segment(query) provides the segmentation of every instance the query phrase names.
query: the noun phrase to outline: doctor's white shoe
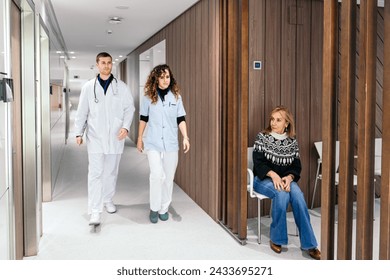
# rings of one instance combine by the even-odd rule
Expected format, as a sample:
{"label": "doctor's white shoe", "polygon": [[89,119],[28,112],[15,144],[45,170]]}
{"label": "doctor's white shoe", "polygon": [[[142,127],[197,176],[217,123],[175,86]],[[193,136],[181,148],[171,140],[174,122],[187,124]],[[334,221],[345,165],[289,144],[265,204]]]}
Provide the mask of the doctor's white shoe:
{"label": "doctor's white shoe", "polygon": [[107,212],[111,214],[115,213],[117,210],[115,205],[111,202],[107,202],[106,204],[105,202],[105,207]]}
{"label": "doctor's white shoe", "polygon": [[96,212],[92,213],[90,218],[89,225],[97,226],[100,225],[100,213],[94,213]]}

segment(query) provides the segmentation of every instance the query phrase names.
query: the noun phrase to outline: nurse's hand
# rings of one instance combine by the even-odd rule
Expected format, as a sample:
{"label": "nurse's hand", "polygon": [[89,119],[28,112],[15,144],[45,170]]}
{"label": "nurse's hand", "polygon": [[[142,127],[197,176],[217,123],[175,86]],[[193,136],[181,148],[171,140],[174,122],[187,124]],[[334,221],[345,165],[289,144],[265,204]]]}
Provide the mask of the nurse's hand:
{"label": "nurse's hand", "polygon": [[189,138],[184,138],[183,141],[183,147],[184,153],[187,153],[189,151],[190,147]]}
{"label": "nurse's hand", "polygon": [[143,144],[142,137],[140,137],[139,139],[138,137],[137,146],[137,150],[142,153],[143,151]]}
{"label": "nurse's hand", "polygon": [[127,129],[123,128],[121,128],[118,135],[118,140],[122,140],[126,138],[125,137],[129,134],[128,133]]}

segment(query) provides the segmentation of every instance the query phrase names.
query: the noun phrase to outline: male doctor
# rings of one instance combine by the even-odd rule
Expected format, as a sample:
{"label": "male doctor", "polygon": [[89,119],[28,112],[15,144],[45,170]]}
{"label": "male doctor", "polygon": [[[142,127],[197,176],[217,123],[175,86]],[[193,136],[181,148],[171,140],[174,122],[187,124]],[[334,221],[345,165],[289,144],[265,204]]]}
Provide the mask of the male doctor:
{"label": "male doctor", "polygon": [[117,79],[111,74],[112,68],[112,58],[110,54],[104,52],[97,54],[96,63],[99,73],[97,77],[89,81],[82,87],[75,122],[75,127],[76,143],[80,146],[83,142],[83,136],[85,131],[89,164],[88,171],[88,214],[90,214],[90,219],[89,224],[95,226],[100,224],[100,215],[104,207],[108,213],[116,213],[116,207],[112,200],[115,193],[118,170],[120,159],[124,149],[124,143],[132,122],[134,110],[135,110],[132,96],[128,87],[123,81]]}

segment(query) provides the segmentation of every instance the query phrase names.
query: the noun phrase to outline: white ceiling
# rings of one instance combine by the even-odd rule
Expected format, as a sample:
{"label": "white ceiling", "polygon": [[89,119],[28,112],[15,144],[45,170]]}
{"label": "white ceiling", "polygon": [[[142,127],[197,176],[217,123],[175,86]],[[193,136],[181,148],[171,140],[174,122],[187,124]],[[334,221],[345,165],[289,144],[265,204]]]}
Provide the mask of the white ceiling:
{"label": "white ceiling", "polygon": [[[158,0],[51,0],[52,5],[63,37],[65,42],[69,57],[75,56],[66,62],[70,71],[90,69],[95,66],[95,60],[96,54],[102,51],[108,51],[119,63],[128,54],[182,13],[195,4],[199,0],[166,0],[162,1]],[[114,16],[122,18],[121,24],[111,24],[107,21]],[[112,30],[112,34],[108,34],[108,30]]]}

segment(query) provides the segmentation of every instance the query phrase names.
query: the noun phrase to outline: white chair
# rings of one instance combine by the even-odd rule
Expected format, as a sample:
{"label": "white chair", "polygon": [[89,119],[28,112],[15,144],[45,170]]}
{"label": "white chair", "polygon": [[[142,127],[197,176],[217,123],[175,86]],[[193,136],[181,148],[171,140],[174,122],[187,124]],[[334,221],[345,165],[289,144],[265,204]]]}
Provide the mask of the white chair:
{"label": "white chair", "polygon": [[[258,204],[258,242],[260,245],[261,241],[261,201],[265,199],[270,199],[269,197],[256,192],[253,188],[254,177],[253,170],[253,147],[248,147],[247,152],[247,165],[248,163],[247,172],[248,176],[247,183],[247,191],[248,191],[251,198],[257,198]],[[296,226],[295,236],[298,236],[298,229]],[[270,211],[271,213],[272,205],[272,199],[271,202]]]}
{"label": "white chair", "polygon": [[260,245],[261,241],[261,201],[265,199],[270,199],[269,197],[256,192],[253,189],[254,176],[253,171],[253,160],[252,156],[253,152],[253,147],[248,147],[247,152],[248,165],[247,170],[248,175],[247,186],[247,191],[248,191],[251,198],[257,198],[258,202],[258,242]]}
{"label": "white chair", "polygon": [[377,176],[381,176],[381,169],[382,151],[382,138],[375,138],[375,154],[374,171],[374,175]]}
{"label": "white chair", "polygon": [[[374,169],[374,176],[378,176],[381,177],[381,169],[382,151],[382,138],[375,138],[375,150]],[[374,186],[374,198],[378,197],[376,195],[376,188]],[[376,179],[374,179],[375,184],[376,183]]]}
{"label": "white chair", "polygon": [[[314,200],[317,188],[318,180],[322,180],[322,174],[320,173],[322,162],[322,142],[320,141],[314,143],[316,149],[319,157],[318,156],[317,165],[317,169],[315,182],[312,199],[311,208],[312,210],[314,205]],[[335,167],[336,172],[335,177],[335,185],[339,185],[339,175],[338,171],[339,165],[339,160],[340,142],[336,140],[336,146]],[[353,185],[357,187],[357,177],[355,174],[353,177]]]}

